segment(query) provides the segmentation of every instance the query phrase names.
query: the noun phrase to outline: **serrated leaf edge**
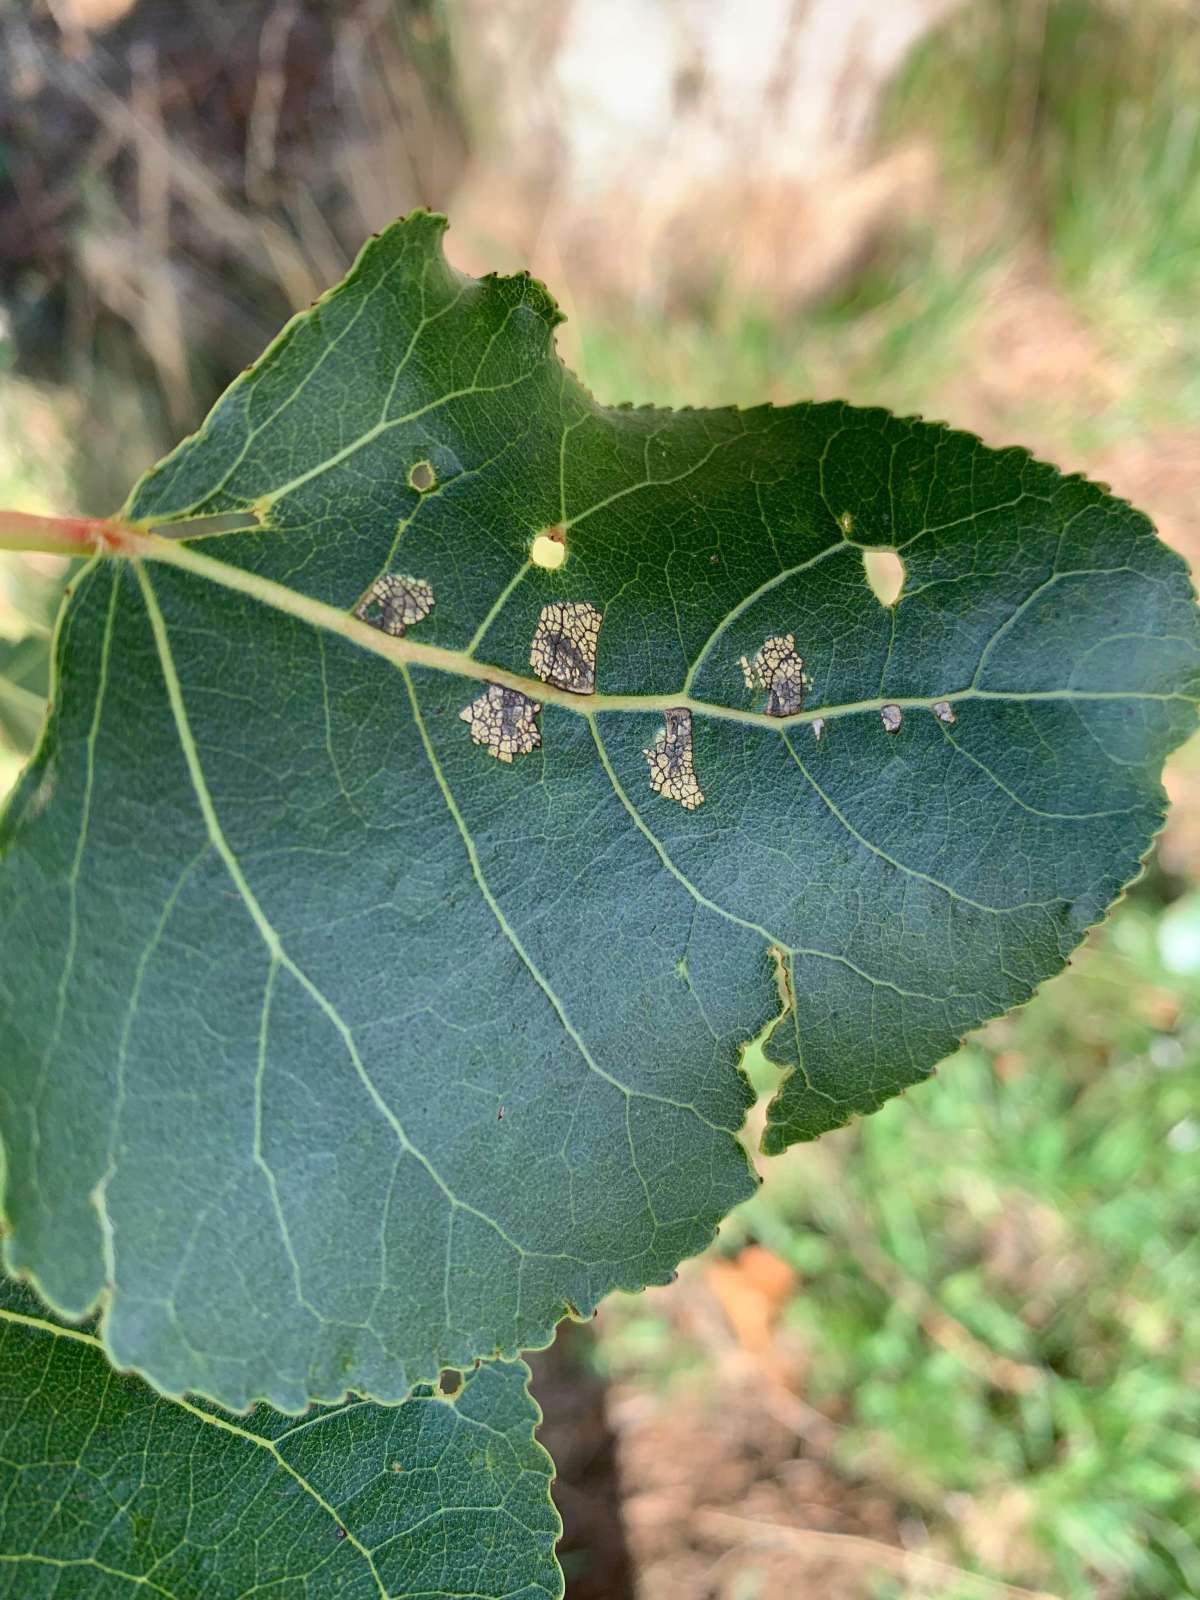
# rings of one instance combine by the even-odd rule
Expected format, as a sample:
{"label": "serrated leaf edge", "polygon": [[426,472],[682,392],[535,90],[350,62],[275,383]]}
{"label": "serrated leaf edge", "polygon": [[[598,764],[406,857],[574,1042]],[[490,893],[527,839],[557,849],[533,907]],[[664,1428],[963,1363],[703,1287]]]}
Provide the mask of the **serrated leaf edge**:
{"label": "serrated leaf edge", "polygon": [[[209,1412],[180,1395],[164,1394],[138,1370],[115,1367],[116,1371],[133,1376],[166,1403],[175,1405],[200,1421],[265,1451],[282,1470],[328,1515],[335,1528],[343,1530],[346,1540],[365,1561],[383,1600],[392,1600],[375,1565],[373,1552],[367,1548],[319,1491],[279,1453],[278,1446],[294,1429],[274,1441],[240,1427],[228,1417]],[[109,1365],[114,1365],[103,1341],[92,1332],[0,1307],[0,1320],[35,1332],[74,1341],[99,1352]],[[534,1447],[544,1458],[546,1466],[546,1500],[552,1509],[557,1526],[555,1543],[562,1537],[562,1520],[550,1492],[556,1473],[554,1462],[536,1435],[544,1419],[542,1408],[530,1389],[531,1371],[524,1361],[515,1362],[524,1370],[523,1392],[531,1408],[531,1434]],[[455,1406],[455,1397],[430,1396],[429,1403]],[[384,1404],[362,1395],[356,1403],[376,1405]],[[354,1404],[348,1390],[339,1403]],[[560,1597],[563,1591],[563,1577],[559,1567]],[[411,1395],[399,1404],[411,1403]],[[304,1416],[309,1408],[294,1415]],[[113,1574],[129,1579],[129,1574]]]}

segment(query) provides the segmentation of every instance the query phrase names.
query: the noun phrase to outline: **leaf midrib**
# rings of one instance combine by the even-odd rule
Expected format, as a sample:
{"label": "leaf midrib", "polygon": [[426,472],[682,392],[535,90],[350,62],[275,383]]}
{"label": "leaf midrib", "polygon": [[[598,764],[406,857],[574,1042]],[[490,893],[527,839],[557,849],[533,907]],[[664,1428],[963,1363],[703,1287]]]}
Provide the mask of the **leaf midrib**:
{"label": "leaf midrib", "polygon": [[125,535],[129,556],[149,558],[236,592],[391,661],[512,688],[531,699],[588,717],[601,713],[653,713],[681,707],[701,715],[778,732],[789,727],[881,709],[885,705],[928,710],[940,701],[999,700],[1014,702],[1049,700],[1089,701],[1136,700],[1192,702],[1189,696],[1125,690],[1095,691],[1066,688],[1035,691],[987,690],[971,685],[942,689],[925,696],[879,696],[806,709],[784,718],[696,698],[683,690],[654,694],[578,694],[475,658],[472,654],[383,633],[352,614],[258,574],[214,558],[177,539],[131,531]]}

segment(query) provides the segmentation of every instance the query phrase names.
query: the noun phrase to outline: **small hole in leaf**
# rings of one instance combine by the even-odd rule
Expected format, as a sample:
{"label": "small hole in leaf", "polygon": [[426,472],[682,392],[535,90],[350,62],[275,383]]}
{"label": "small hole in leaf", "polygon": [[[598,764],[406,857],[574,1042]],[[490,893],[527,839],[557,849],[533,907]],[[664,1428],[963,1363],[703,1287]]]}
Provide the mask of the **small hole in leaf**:
{"label": "small hole in leaf", "polygon": [[544,530],[535,537],[530,550],[530,559],[534,565],[549,570],[556,570],[563,565],[566,558],[565,536],[562,527],[555,526]]}
{"label": "small hole in leaf", "polygon": [[864,569],[868,584],[881,605],[889,608],[898,602],[904,585],[906,574],[903,561],[895,549],[865,549],[862,554]]}
{"label": "small hole in leaf", "polygon": [[432,464],[427,460],[422,460],[414,464],[410,469],[408,475],[409,486],[422,493],[432,489],[436,484],[436,475]]}
{"label": "small hole in leaf", "polygon": [[444,1398],[451,1398],[458,1392],[462,1385],[462,1373],[455,1369],[444,1369],[440,1374],[438,1382],[438,1392]]}

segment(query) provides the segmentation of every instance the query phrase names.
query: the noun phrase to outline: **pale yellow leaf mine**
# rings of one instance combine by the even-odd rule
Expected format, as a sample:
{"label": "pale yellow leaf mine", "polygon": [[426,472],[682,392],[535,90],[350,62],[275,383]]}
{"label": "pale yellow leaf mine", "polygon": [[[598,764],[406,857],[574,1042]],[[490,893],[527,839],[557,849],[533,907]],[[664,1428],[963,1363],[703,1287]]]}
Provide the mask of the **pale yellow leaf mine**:
{"label": "pale yellow leaf mine", "polygon": [[657,735],[653,745],[643,751],[649,766],[650,785],[654,792],[678,803],[686,810],[694,810],[703,803],[704,797],[693,769],[692,714],[688,708],[669,708],[664,713],[664,728]]}
{"label": "pale yellow leaf mine", "polygon": [[767,690],[766,711],[768,715],[782,717],[794,715],[802,709],[805,690],[813,681],[804,673],[804,662],[796,650],[794,635],[774,635],[767,638],[751,662],[743,656],[740,662],[747,690]]}
{"label": "pale yellow leaf mine", "polygon": [[[554,601],[542,607],[530,648],[530,666],[541,681],[575,694],[589,695],[595,692],[597,652],[603,613],[586,601]],[[537,719],[542,705],[512,686],[491,683],[458,715],[468,724],[471,740],[506,765],[542,746]],[[703,804],[705,798],[694,768],[692,712],[684,705],[664,709],[664,726],[645,750],[651,791],[691,812]],[[766,691],[766,715],[785,718],[802,711],[805,692],[813,686],[792,634],[768,636],[752,659],[742,656],[739,663],[748,691]],[[434,607],[434,594],[427,580],[390,572],[375,579],[354,609],[354,616],[392,637],[402,637],[408,628],[428,616]],[[540,561],[535,540],[534,563],[552,569],[561,564],[562,546],[551,529]],[[887,702],[879,711],[884,731],[894,735],[902,727],[903,713],[899,705]],[[948,700],[933,704],[933,715],[944,724],[957,720]],[[813,736],[819,742],[826,727],[825,719],[819,716],[810,723]]]}
{"label": "pale yellow leaf mine", "polygon": [[425,580],[390,572],[375,579],[354,609],[357,617],[392,637],[402,637],[409,626],[424,619],[433,610],[434,600],[432,588]]}
{"label": "pale yellow leaf mine", "polygon": [[530,650],[530,664],[536,675],[544,681],[578,694],[594,693],[598,638],[603,615],[590,603],[554,601],[542,608]]}
{"label": "pale yellow leaf mine", "polygon": [[535,719],[542,707],[515,689],[496,684],[487,684],[483,693],[460,712],[460,719],[468,723],[472,742],[485,746],[489,754],[505,763],[511,763],[516,755],[528,754],[540,747],[542,738]]}

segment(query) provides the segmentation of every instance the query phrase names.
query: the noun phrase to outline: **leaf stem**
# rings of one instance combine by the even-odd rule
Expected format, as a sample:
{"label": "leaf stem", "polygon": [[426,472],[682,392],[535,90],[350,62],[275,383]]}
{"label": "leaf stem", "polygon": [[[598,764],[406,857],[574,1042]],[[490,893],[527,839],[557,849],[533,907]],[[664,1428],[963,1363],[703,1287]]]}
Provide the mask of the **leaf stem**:
{"label": "leaf stem", "polygon": [[111,553],[121,551],[132,530],[110,519],[49,516],[0,508],[0,550],[59,554],[71,556],[89,555],[98,551]]}

